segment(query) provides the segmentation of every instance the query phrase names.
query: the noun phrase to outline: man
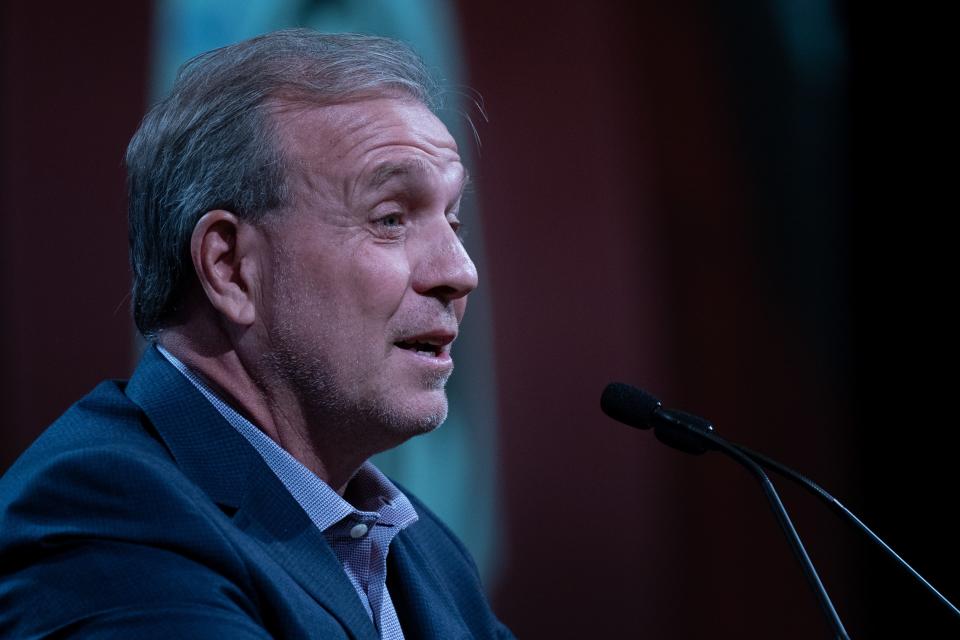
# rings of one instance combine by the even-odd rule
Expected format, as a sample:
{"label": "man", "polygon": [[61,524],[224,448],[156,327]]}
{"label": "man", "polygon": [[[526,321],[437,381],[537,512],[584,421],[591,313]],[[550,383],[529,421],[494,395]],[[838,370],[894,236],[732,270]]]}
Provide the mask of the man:
{"label": "man", "polygon": [[491,613],[468,552],[425,506],[397,488],[366,459],[440,425],[448,412],[444,386],[453,368],[450,347],[478,276],[457,235],[459,205],[467,179],[455,142],[430,109],[435,91],[417,57],[397,42],[364,36],[330,36],[298,30],[273,33],[200,56],[185,65],[170,95],[149,112],[127,150],[134,321],[151,343],[130,382],[104,382],[57,421],[5,475],[0,486],[0,637],[346,638],[512,638]]}

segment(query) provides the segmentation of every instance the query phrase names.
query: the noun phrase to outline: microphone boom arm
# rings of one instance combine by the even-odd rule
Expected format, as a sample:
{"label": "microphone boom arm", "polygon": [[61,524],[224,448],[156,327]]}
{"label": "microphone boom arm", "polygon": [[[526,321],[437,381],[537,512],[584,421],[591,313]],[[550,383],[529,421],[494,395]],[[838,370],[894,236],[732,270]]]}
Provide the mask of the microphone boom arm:
{"label": "microphone boom arm", "polygon": [[757,463],[795,482],[825,503],[833,510],[865,534],[923,585],[939,600],[960,618],[960,610],[943,595],[853,513],[838,500],[812,480],[788,467],[760,453],[739,444],[727,441],[727,443]]}
{"label": "microphone boom arm", "polygon": [[703,430],[698,426],[693,426],[677,421],[675,428],[682,429],[690,440],[702,440],[709,444],[708,448],[725,453],[748,469],[760,484],[780,527],[787,539],[819,604],[835,633],[837,638],[844,640],[850,639],[837,612],[777,492],[775,487],[763,469],[746,453],[717,435],[711,430]]}

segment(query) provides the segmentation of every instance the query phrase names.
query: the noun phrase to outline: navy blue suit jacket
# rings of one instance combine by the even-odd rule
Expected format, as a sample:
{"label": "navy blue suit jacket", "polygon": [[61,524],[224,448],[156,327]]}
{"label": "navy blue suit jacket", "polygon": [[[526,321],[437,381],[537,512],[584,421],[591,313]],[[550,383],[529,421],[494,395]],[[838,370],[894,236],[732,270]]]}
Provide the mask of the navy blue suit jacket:
{"label": "navy blue suit jacket", "polygon": [[[155,348],[148,349],[130,382],[103,382],[53,424],[0,479],[0,637],[199,638],[241,640],[257,638],[378,638],[377,634],[344,571],[322,535],[252,447]],[[493,616],[481,588],[475,566],[461,542],[421,503],[410,496],[421,519],[398,535],[390,546],[387,583],[407,638],[509,638],[513,635]]]}

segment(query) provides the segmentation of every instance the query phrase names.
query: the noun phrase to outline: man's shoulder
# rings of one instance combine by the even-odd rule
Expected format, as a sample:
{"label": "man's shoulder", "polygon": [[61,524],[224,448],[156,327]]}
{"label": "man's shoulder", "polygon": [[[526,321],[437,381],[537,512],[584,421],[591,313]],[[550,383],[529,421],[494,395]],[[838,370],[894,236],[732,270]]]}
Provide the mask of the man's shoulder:
{"label": "man's shoulder", "polygon": [[121,457],[144,462],[152,458],[169,459],[168,453],[156,437],[141,410],[124,393],[125,381],[112,380],[101,383],[73,405],[47,428],[41,434],[0,478],[0,505],[23,483],[66,462],[77,463],[85,460],[89,468],[110,471],[110,463]]}
{"label": "man's shoulder", "polygon": [[[247,616],[231,614],[222,620],[212,614],[229,613],[227,605],[245,602],[234,586],[247,580],[248,570],[223,531],[229,519],[182,471],[143,411],[126,396],[124,382],[107,381],[72,406],[29,447],[0,480],[0,599],[9,605],[0,615],[0,637],[18,637],[76,628],[79,634],[86,628],[122,628],[126,625],[140,625],[130,637],[142,637],[143,626],[186,624],[235,626],[236,637],[255,637]],[[55,593],[58,607],[45,605]],[[211,605],[201,610],[205,597]]]}
{"label": "man's shoulder", "polygon": [[22,559],[47,554],[61,554],[82,541],[109,540],[149,545],[162,539],[168,547],[201,550],[215,538],[222,547],[223,512],[183,469],[147,415],[126,393],[126,381],[103,381],[50,425],[0,478],[0,574],[13,569]]}
{"label": "man's shoulder", "polygon": [[[188,486],[171,455],[140,408],[125,395],[123,381],[105,381],[72,406],[40,435],[37,439],[0,478],[0,548],[28,540],[56,536],[60,528],[78,533],[86,526],[89,534],[101,534],[120,523],[162,516],[162,504],[171,502],[171,496]],[[144,505],[153,503],[153,508],[144,509]]]}

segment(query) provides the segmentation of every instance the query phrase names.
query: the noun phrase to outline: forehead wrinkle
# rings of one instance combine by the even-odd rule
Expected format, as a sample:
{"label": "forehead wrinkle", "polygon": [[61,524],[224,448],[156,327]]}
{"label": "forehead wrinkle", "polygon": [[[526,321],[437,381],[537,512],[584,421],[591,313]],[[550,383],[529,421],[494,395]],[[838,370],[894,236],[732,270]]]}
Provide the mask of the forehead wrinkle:
{"label": "forehead wrinkle", "polygon": [[[461,182],[466,182],[465,171],[459,157],[456,142],[445,128],[440,127],[436,130],[410,122],[402,112],[399,118],[383,117],[382,113],[367,113],[350,105],[334,104],[321,106],[311,105],[275,111],[273,115],[280,123],[279,131],[287,162],[297,175],[295,179],[308,198],[339,193],[343,203],[352,203],[359,187],[379,188],[391,180],[426,176],[436,172],[446,178],[453,164],[460,165]],[[387,158],[372,170],[354,172],[350,168],[352,157],[376,154],[398,147],[407,149],[408,157]],[[466,184],[461,184],[459,198]]]}
{"label": "forehead wrinkle", "polygon": [[351,140],[357,133],[377,124],[376,119],[363,114],[347,118],[337,117],[335,111],[326,107],[314,107],[313,112],[333,113],[335,117],[312,127],[304,127],[301,119],[312,115],[305,110],[289,115],[282,130],[283,134],[286,160],[291,170],[287,175],[292,179],[291,186],[296,198],[303,204],[314,202],[319,198],[333,211],[338,209],[335,205],[338,193],[343,202],[350,202],[350,175],[343,173],[344,168],[343,161],[350,151],[377,135],[376,127],[358,140]]}
{"label": "forehead wrinkle", "polygon": [[[345,126],[339,127],[336,122],[331,123],[329,128],[333,130],[334,134],[329,136],[326,143],[330,152],[339,157],[345,157],[354,148],[361,146],[370,139],[378,135],[376,119],[364,115],[348,118]],[[357,140],[349,140],[354,134],[366,128],[374,129]],[[343,141],[347,141],[347,148],[342,150]]]}
{"label": "forehead wrinkle", "polygon": [[457,198],[461,196],[467,180],[467,170],[459,161],[443,163],[439,166],[428,159],[420,156],[412,156],[394,160],[388,159],[375,164],[373,168],[361,173],[355,181],[358,187],[374,191],[380,190],[387,184],[395,180],[404,180],[412,178],[432,178],[435,172],[441,180],[445,180],[444,176],[454,165],[459,167],[461,171],[460,185]]}
{"label": "forehead wrinkle", "polygon": [[[410,132],[405,124],[389,123],[382,127],[373,126],[369,134],[354,144],[353,148],[363,148],[369,140],[382,137],[384,130],[398,130],[399,135],[364,152],[366,156],[383,154],[385,149],[404,149],[404,155],[397,159],[371,160],[372,168],[363,169],[353,176],[344,175],[343,194],[347,201],[352,201],[355,194],[366,191],[377,191],[393,180],[428,176],[435,170],[441,174],[445,172],[443,165],[453,162],[459,165],[460,161],[454,148],[441,146],[426,137],[420,132]],[[444,149],[453,153],[445,156]],[[393,157],[394,151],[386,151]]]}

